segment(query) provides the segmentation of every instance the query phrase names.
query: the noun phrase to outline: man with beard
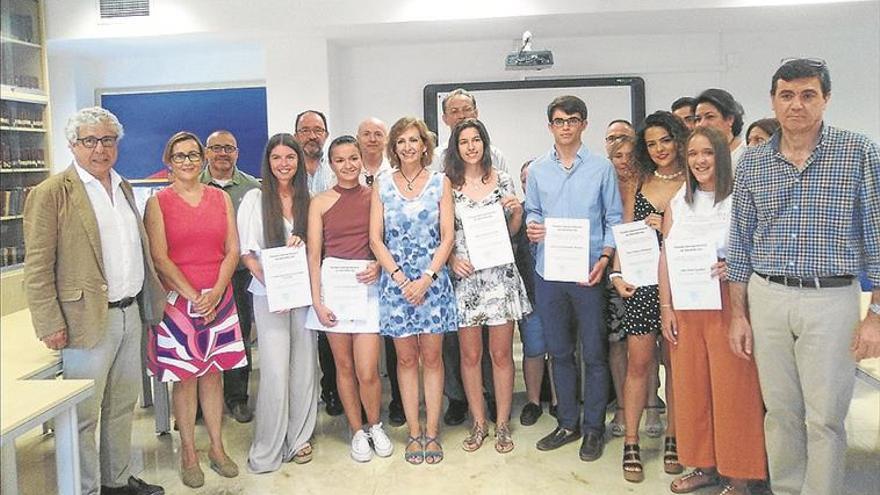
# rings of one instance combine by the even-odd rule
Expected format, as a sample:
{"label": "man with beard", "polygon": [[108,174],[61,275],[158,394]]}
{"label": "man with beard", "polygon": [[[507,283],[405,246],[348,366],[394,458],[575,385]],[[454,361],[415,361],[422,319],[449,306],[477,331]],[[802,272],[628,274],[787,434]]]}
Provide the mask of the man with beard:
{"label": "man with beard", "polygon": [[[335,180],[335,176],[325,162],[323,148],[328,135],[326,117],[322,112],[315,110],[307,110],[298,114],[295,121],[295,140],[301,145],[305,159],[305,164],[308,180],[309,195],[314,196],[332,187]],[[329,416],[337,416],[343,413],[343,407],[338,394],[336,382],[336,370],[331,348],[324,332],[318,332],[318,350],[320,366],[322,371],[321,386],[321,396]]]}
{"label": "man with beard", "polygon": [[326,116],[322,112],[315,110],[306,110],[297,115],[295,122],[295,140],[301,145],[305,159],[305,164],[308,175],[308,184],[309,191],[312,196],[331,188],[336,178],[325,162],[324,157],[324,145],[328,136]]}
{"label": "man with beard", "polygon": [[[207,165],[199,178],[202,183],[222,189],[230,196],[236,213],[246,191],[260,187],[256,179],[237,168],[236,164],[239,153],[236,138],[229,130],[215,130],[206,140],[205,154]],[[253,415],[247,404],[248,400],[248,384],[251,368],[250,348],[246,344],[247,358],[247,365],[241,368],[224,371],[224,401],[231,414],[238,423],[246,423],[252,421]],[[243,340],[247,344],[250,340],[253,313],[251,296],[247,289],[251,279],[249,271],[239,262],[232,278],[233,295],[236,303]]]}

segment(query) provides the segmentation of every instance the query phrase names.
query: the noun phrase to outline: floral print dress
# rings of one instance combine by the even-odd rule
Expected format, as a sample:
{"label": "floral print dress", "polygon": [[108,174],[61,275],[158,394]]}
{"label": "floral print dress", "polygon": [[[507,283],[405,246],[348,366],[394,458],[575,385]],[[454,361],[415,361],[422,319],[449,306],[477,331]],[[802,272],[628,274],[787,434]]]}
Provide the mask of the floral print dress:
{"label": "floral print dress", "polygon": [[[499,325],[509,321],[518,320],[532,311],[525,287],[515,263],[479,270],[463,280],[455,276],[454,284],[458,310],[458,327],[469,327],[485,325]],[[475,201],[458,191],[453,190],[455,209],[455,242],[453,254],[460,258],[468,259],[468,252],[461,217],[462,212],[468,209],[486,206],[500,202],[503,197],[514,195],[514,187],[509,175],[503,171],[496,170],[498,177],[495,189],[479,201]]]}
{"label": "floral print dress", "polygon": [[[384,242],[404,275],[413,280],[419,278],[429,266],[434,254],[440,243],[440,219],[439,206],[443,191],[444,174],[431,171],[431,175],[420,193],[412,199],[405,198],[394,183],[392,174],[384,174],[378,178],[379,195],[384,211]],[[426,293],[423,304],[413,306],[407,302],[400,289],[387,272],[383,271],[379,283],[380,334],[397,338],[426,333],[441,333],[457,330],[455,298],[447,267],[445,263]]]}

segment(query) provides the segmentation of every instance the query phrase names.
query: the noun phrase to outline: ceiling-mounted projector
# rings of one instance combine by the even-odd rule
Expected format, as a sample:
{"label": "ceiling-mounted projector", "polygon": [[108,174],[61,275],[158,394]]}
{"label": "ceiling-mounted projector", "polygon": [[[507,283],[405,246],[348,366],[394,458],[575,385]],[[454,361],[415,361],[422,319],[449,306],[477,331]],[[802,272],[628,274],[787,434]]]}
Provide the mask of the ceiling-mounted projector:
{"label": "ceiling-mounted projector", "polygon": [[551,51],[547,50],[531,50],[531,42],[532,34],[528,31],[524,31],[522,38],[522,45],[520,49],[509,54],[506,58],[506,70],[542,70],[553,66],[553,55]]}

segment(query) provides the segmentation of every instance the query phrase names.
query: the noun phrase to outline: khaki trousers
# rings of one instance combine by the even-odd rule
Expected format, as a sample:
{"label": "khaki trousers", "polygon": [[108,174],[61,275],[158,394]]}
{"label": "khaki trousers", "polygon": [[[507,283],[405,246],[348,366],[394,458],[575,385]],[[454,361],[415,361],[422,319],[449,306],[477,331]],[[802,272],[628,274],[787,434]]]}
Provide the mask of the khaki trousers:
{"label": "khaki trousers", "polygon": [[[94,394],[77,406],[79,434],[82,495],[97,495],[101,486],[117,487],[126,485],[130,474],[131,440],[133,413],[142,384],[141,347],[143,328],[137,301],[124,309],[109,308],[104,337],[92,348],[67,348],[62,351],[63,375],[65,379],[91,379],[95,381]],[[96,429],[100,419],[100,450],[96,442]]]}
{"label": "khaki trousers", "polygon": [[748,285],[750,316],[754,337],[754,350],[762,393],[766,404],[765,432],[772,489],[776,495],[827,495],[841,492],[844,485],[846,438],[844,422],[852,398],[855,376],[855,364],[850,351],[851,340],[859,322],[859,304],[860,290],[856,280],[848,287],[815,289],[790,287],[770,282],[754,274]]}

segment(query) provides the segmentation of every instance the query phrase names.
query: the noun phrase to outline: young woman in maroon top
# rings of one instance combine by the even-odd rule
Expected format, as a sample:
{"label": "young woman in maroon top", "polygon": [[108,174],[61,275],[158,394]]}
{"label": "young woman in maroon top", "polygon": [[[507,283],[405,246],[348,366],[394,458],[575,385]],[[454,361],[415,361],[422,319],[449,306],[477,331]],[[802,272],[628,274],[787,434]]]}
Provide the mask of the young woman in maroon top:
{"label": "young woman in maroon top", "polygon": [[[373,452],[382,457],[390,456],[394,448],[379,422],[381,393],[378,363],[382,341],[378,331],[378,298],[370,298],[367,304],[375,304],[375,308],[368,308],[366,320],[345,319],[343,315],[336,315],[322,295],[321,277],[322,263],[329,258],[341,260],[370,260],[366,268],[355,275],[359,283],[373,284],[378,280],[379,268],[369,247],[369,224],[371,188],[360,184],[359,179],[362,167],[361,154],[356,139],[351,136],[340,136],[330,143],[328,155],[338,182],[333,188],[314,197],[310,205],[307,242],[314,316],[320,324],[316,329],[326,332],[335,361],[337,386],[352,433],[351,458],[362,463],[371,459]],[[367,418],[363,422],[362,410]]]}

